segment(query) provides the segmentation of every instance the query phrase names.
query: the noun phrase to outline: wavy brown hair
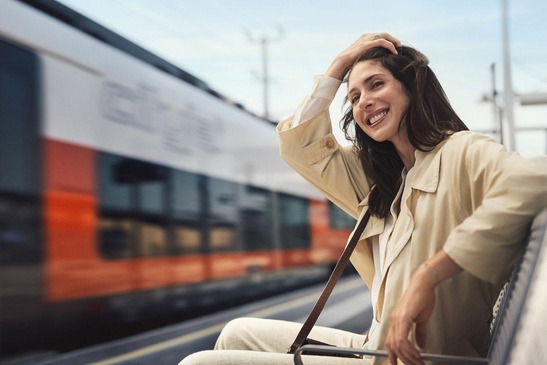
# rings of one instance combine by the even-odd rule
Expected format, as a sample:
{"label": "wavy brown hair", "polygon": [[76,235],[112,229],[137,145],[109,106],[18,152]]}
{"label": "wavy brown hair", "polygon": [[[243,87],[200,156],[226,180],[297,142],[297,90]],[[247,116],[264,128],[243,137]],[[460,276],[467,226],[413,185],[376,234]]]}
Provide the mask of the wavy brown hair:
{"label": "wavy brown hair", "polygon": [[[389,71],[403,86],[409,98],[409,105],[399,125],[399,133],[405,127],[410,143],[417,149],[423,151],[430,151],[442,141],[455,132],[468,129],[453,109],[439,81],[428,65],[429,61],[425,55],[407,45],[398,48],[397,55],[382,47],[374,48],[365,52],[355,61],[354,65],[360,62],[369,61],[375,62]],[[373,183],[369,198],[369,207],[371,214],[385,219],[401,183],[401,172],[404,166],[392,143],[388,141],[376,142],[355,125],[351,104],[342,116],[341,125],[346,136],[355,146],[362,165],[367,175]],[[350,68],[346,81],[351,72]]]}

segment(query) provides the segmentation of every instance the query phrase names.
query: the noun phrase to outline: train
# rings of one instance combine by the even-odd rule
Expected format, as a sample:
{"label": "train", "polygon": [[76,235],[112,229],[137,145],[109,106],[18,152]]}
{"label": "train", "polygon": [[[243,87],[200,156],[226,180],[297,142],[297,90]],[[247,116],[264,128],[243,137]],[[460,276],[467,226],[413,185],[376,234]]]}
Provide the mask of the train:
{"label": "train", "polygon": [[324,277],[336,261],[355,222],[290,169],[279,157],[275,124],[252,113],[243,106],[214,90],[204,81],[60,3],[52,0],[2,0],[0,7],[0,353],[24,348],[32,339],[61,334],[73,324],[103,318],[122,323],[173,312],[188,312],[208,305],[229,303],[234,297],[253,296]]}

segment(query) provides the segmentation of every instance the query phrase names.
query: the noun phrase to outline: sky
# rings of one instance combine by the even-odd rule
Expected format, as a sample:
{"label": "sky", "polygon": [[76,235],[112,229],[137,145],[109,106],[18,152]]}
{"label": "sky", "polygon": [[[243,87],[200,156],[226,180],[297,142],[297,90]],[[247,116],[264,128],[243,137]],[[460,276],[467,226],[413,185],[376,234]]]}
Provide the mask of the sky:
{"label": "sky", "polygon": [[[58,0],[63,3],[205,81],[212,88],[257,114],[264,115],[262,39],[267,39],[269,87],[269,119],[281,120],[291,115],[311,89],[314,76],[324,73],[335,56],[365,32],[387,32],[419,50],[429,58],[431,67],[438,77],[455,109],[470,129],[484,131],[498,127],[491,103],[482,100],[493,92],[491,65],[495,64],[495,76],[498,93],[503,91],[502,0],[374,0],[199,0]],[[508,0],[512,83],[515,94],[547,93],[547,0]],[[517,151],[526,156],[547,154],[547,105],[521,106],[517,97],[514,106]],[[343,84],[331,108],[333,123],[338,125],[346,88]],[[538,127],[544,130],[518,131],[530,127]]]}

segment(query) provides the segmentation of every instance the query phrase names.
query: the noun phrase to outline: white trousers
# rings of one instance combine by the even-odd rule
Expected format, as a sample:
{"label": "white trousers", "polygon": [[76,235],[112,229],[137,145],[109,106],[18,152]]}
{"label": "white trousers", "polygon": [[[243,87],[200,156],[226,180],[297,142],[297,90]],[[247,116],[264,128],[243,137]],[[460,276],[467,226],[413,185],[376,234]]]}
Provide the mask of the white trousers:
{"label": "white trousers", "polygon": [[[203,351],[190,355],[181,361],[178,365],[293,365],[293,355],[285,353],[294,340],[302,325],[298,323],[276,320],[253,318],[239,318],[229,322],[222,331],[216,343],[214,350]],[[337,329],[315,326],[308,337],[340,347],[349,347],[362,348],[365,338],[364,334],[357,334]],[[305,355],[303,359],[305,365],[357,365],[370,364],[369,360]]]}

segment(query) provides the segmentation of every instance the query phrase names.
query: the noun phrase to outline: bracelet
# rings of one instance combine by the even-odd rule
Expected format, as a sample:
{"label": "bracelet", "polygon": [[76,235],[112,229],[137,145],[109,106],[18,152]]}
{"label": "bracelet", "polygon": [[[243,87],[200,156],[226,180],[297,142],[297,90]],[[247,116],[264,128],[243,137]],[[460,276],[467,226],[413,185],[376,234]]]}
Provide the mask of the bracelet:
{"label": "bracelet", "polygon": [[435,285],[439,285],[441,281],[440,280],[440,272],[435,268],[431,266],[430,266],[428,261],[427,260],[424,264],[427,269],[433,272],[434,279],[435,283]]}

